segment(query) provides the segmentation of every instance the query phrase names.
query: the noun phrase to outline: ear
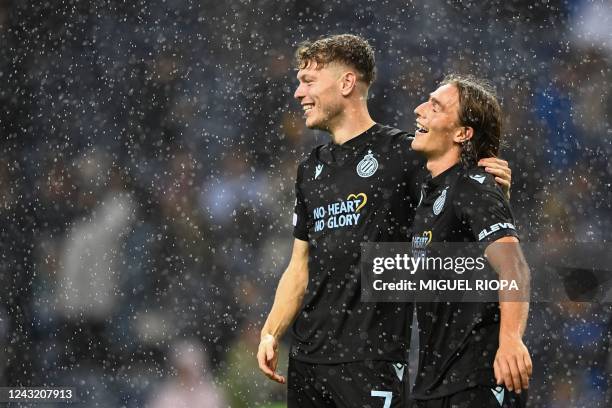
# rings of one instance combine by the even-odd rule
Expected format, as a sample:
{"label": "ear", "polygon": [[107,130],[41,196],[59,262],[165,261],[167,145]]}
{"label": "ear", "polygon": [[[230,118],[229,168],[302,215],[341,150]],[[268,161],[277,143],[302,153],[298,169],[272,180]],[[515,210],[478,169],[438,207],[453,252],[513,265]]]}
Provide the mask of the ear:
{"label": "ear", "polygon": [[456,143],[461,144],[468,141],[469,140],[473,137],[473,128],[469,127],[461,127],[456,133],[454,137],[453,136],[453,141]]}
{"label": "ear", "polygon": [[357,77],[355,73],[351,71],[345,71],[339,79],[340,83],[340,91],[343,96],[347,96],[353,91],[356,86],[357,81]]}

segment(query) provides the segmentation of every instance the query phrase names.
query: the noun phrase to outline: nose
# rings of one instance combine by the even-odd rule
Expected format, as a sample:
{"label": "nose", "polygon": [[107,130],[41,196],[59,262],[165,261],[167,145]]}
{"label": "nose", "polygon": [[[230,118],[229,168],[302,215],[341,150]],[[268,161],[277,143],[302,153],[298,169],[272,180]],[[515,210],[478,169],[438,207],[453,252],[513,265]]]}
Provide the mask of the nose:
{"label": "nose", "polygon": [[414,114],[415,114],[417,118],[423,117],[424,109],[427,102],[423,102],[414,109]]}
{"label": "nose", "polygon": [[300,83],[294,93],[294,98],[300,100],[304,98],[305,97],[304,84],[302,83]]}

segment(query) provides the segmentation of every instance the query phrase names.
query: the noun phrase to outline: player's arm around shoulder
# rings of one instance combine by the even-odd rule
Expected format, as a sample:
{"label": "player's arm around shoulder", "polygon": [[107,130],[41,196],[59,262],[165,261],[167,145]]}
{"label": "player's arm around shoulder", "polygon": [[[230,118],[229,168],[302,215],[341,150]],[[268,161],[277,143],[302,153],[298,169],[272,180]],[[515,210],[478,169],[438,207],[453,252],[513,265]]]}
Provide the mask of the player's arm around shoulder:
{"label": "player's arm around shoulder", "polygon": [[[453,202],[457,215],[471,227],[476,236],[477,241],[493,242],[496,238],[508,235],[519,235],[515,232],[508,234],[507,228],[514,230],[514,223],[511,209],[502,187],[494,176],[479,167],[470,169],[463,174],[455,187],[456,193]],[[499,222],[499,224],[493,228],[496,233],[491,235],[490,228]]]}
{"label": "player's arm around shoulder", "polygon": [[279,282],[272,308],[261,332],[261,338],[258,350],[257,357],[260,370],[269,378],[280,383],[285,383],[285,378],[276,373],[279,340],[299,312],[308,283],[308,242],[295,238],[290,261]]}
{"label": "player's arm around shoulder", "polygon": [[496,157],[489,158],[479,159],[478,166],[484,169],[485,172],[494,176],[495,181],[501,188],[506,199],[510,200],[511,176],[511,170],[507,161]]}
{"label": "player's arm around shoulder", "polygon": [[517,281],[518,292],[513,294],[500,289],[500,320],[499,345],[494,362],[494,373],[498,384],[504,384],[508,390],[520,393],[522,389],[527,389],[532,373],[532,363],[529,352],[522,339],[527,321],[529,309],[529,287],[530,273],[518,240],[515,236],[506,236],[498,239],[486,248],[485,254],[492,267],[497,271],[501,279]]}

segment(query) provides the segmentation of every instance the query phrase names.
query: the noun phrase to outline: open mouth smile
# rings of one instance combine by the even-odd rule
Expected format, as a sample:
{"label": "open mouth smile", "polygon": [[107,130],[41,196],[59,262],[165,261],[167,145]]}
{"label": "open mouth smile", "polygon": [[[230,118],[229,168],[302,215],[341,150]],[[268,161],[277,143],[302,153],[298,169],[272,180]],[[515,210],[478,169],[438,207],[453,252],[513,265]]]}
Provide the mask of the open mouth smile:
{"label": "open mouth smile", "polygon": [[421,125],[417,122],[416,125],[416,132],[421,133],[428,133],[429,131],[429,129]]}

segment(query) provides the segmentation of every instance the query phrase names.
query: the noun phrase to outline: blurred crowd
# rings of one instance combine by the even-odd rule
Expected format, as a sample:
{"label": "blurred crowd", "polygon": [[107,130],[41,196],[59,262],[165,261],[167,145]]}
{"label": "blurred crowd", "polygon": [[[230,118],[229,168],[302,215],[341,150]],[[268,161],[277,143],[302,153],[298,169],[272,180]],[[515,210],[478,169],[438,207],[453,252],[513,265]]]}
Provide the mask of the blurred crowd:
{"label": "blurred crowd", "polygon": [[[325,34],[349,32],[366,36],[377,50],[378,75],[371,94],[371,114],[377,121],[410,130],[414,127],[413,109],[447,72],[467,72],[490,79],[496,85],[506,118],[504,156],[513,168],[512,204],[523,242],[610,242],[612,238],[612,166],[608,159],[612,150],[612,2],[578,0],[462,2],[450,1],[281,1],[224,2],[178,0],[131,2],[113,0],[45,2],[1,0],[0,5],[0,121],[1,125],[0,186],[0,386],[72,385],[77,388],[82,406],[163,407],[196,406],[281,407],[285,389],[261,376],[254,359],[260,331],[291,249],[294,175],[302,155],[328,139],[326,134],[305,129],[298,104],[291,99],[296,85],[293,55],[296,43]],[[612,407],[610,338],[612,327],[611,304],[570,302],[533,304],[526,339],[535,365],[530,394],[532,407]]]}

